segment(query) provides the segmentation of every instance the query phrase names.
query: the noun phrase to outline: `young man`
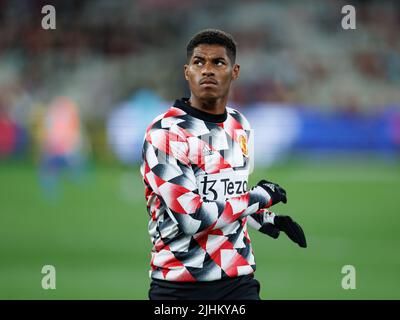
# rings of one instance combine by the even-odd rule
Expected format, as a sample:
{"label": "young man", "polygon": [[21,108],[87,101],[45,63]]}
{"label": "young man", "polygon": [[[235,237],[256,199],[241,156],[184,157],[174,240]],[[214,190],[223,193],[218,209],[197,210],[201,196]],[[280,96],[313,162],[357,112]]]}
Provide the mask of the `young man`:
{"label": "young man", "polygon": [[167,112],[155,118],[146,131],[143,149],[143,159],[141,170],[145,186],[145,192],[150,219],[148,227],[153,244],[150,275],[152,280],[149,295],[149,299],[246,299],[259,300],[260,285],[253,275],[256,268],[251,244],[247,228],[247,224],[275,238],[283,231],[295,242],[306,248],[306,239],[300,226],[289,217],[277,215],[265,209],[279,202],[287,203],[286,191],[277,184],[263,180],[248,191],[247,184],[252,155],[248,143],[250,138],[251,128],[244,116],[237,111],[226,106],[231,82],[238,78],[240,66],[235,63],[236,45],[231,35],[219,30],[204,30],[195,35],[187,45],[187,63],[184,67],[184,74],[191,91],[190,98],[177,100]]}

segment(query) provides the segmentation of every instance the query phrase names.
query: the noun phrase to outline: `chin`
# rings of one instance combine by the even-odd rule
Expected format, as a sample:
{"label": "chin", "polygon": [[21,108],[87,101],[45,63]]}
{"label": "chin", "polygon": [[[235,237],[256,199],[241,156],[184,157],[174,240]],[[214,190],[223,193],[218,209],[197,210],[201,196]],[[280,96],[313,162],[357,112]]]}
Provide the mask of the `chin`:
{"label": "chin", "polygon": [[221,97],[220,96],[214,92],[203,92],[199,97],[200,99],[205,100],[216,100]]}

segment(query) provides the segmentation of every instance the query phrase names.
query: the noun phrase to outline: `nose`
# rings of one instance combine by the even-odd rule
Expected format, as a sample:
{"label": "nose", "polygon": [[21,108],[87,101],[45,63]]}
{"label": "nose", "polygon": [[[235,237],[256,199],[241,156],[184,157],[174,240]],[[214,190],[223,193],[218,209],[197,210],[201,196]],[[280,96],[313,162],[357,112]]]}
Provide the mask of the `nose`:
{"label": "nose", "polygon": [[202,75],[205,76],[212,76],[214,75],[214,71],[213,67],[211,63],[205,63],[203,68],[202,71]]}

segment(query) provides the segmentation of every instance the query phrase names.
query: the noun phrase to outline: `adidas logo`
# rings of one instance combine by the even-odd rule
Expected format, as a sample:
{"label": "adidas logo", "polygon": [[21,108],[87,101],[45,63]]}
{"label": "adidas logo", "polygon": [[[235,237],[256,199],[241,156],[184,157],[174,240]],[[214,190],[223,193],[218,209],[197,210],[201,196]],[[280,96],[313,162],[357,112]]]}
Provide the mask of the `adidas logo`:
{"label": "adidas logo", "polygon": [[271,192],[275,192],[275,185],[268,183],[265,185],[267,186],[273,191]]}
{"label": "adidas logo", "polygon": [[213,152],[206,144],[203,148],[202,154],[205,155],[212,155],[213,153]]}

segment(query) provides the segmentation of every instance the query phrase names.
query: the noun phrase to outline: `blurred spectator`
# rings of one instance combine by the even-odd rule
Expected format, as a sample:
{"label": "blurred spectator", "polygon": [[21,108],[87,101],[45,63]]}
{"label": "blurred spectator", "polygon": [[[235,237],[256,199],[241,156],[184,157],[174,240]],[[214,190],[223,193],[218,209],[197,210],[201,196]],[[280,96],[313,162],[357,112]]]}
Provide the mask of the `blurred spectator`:
{"label": "blurred spectator", "polygon": [[24,156],[27,150],[28,140],[28,135],[25,129],[21,125],[16,122],[7,110],[8,108],[1,104],[0,100],[0,159],[11,158],[15,158],[19,157]]}
{"label": "blurred spectator", "polygon": [[0,159],[8,157],[12,154],[15,148],[16,142],[16,126],[9,116],[6,112],[4,107],[0,103]]}
{"label": "blurred spectator", "polygon": [[60,180],[63,174],[67,174],[68,178],[75,180],[80,178],[86,163],[87,157],[88,147],[80,119],[79,110],[73,101],[66,97],[58,97],[50,105],[44,118],[42,134],[42,154],[40,170],[40,177],[42,185],[49,194],[56,195],[59,191],[59,186]]}

